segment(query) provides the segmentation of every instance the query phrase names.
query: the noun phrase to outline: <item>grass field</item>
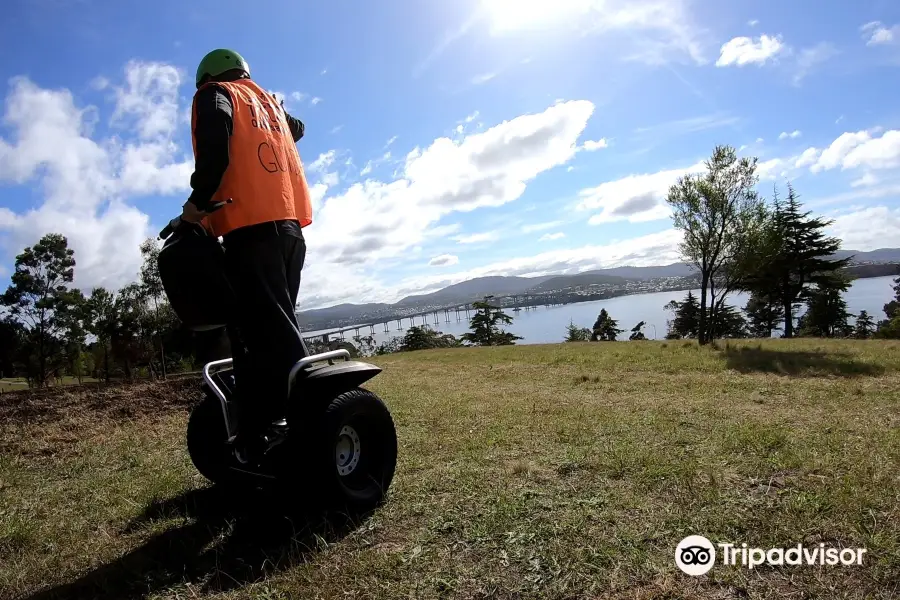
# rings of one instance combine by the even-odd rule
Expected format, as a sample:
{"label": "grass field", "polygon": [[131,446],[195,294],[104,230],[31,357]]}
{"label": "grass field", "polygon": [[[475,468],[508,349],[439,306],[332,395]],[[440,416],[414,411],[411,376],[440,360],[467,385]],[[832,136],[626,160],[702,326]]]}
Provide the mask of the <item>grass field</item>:
{"label": "grass field", "polygon": [[[0,378],[0,392],[15,391],[27,389],[27,382],[25,378],[17,377],[15,378]],[[79,382],[77,378],[65,375],[62,379],[62,385],[66,386],[71,385],[77,385],[81,383],[97,383],[99,380],[89,377],[82,378],[82,382]],[[56,385],[56,381],[51,381],[51,385]]]}
{"label": "grass field", "polygon": [[[623,342],[430,351],[373,358],[386,371],[368,385],[390,404],[401,440],[398,470],[387,503],[367,519],[352,525],[295,515],[257,496],[228,496],[195,475],[182,443],[187,411],[197,396],[191,380],[98,390],[65,389],[0,396],[0,597],[37,599],[64,597],[117,599],[140,598],[554,598],[898,598],[900,587],[900,343],[768,339],[702,348],[691,342]],[[753,547],[831,546],[868,549],[862,566],[714,567],[706,576],[688,577],[674,565],[675,545],[690,533]]]}

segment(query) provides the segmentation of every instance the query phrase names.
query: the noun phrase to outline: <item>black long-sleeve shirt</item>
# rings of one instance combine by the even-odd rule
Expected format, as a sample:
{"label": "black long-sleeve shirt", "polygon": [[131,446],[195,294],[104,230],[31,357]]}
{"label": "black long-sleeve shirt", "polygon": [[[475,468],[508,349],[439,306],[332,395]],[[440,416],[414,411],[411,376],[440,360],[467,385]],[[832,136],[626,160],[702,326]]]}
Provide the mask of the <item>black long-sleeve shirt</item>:
{"label": "black long-sleeve shirt", "polygon": [[[194,133],[196,145],[195,170],[191,177],[190,184],[193,190],[188,200],[200,210],[205,210],[217,190],[229,164],[229,139],[233,132],[233,107],[230,95],[223,87],[211,85],[198,92],[196,99],[196,120]],[[304,136],[304,123],[285,112],[285,116],[295,143]]]}

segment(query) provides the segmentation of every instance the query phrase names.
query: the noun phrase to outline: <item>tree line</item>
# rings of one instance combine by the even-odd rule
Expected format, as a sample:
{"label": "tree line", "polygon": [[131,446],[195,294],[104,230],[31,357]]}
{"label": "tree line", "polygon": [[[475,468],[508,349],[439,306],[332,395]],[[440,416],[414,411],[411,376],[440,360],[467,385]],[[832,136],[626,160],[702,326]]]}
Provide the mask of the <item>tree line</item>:
{"label": "tree line", "polygon": [[[865,309],[857,315],[850,314],[838,288],[812,289],[806,302],[806,312],[798,318],[791,336],[833,338],[876,339],[900,339],[900,276],[893,281],[894,297],[882,307],[886,318],[876,321]],[[723,305],[716,315],[707,319],[711,339],[769,338],[783,329],[784,314],[780,307],[761,302],[758,297],[752,296],[741,310],[729,305]],[[667,321],[666,339],[699,339],[701,304],[694,292],[690,291],[682,301],[673,300],[662,307],[673,315]],[[592,341],[616,341],[623,330],[604,308],[600,313],[592,328],[585,328],[571,323],[567,326],[564,342]],[[643,332],[646,322],[642,320],[630,330],[629,341],[647,340]]]}
{"label": "tree line", "polygon": [[[841,246],[840,240],[826,235],[825,229],[833,223],[803,210],[794,187],[788,183],[786,200],[775,189],[770,203],[754,189],[758,182],[757,158],[739,157],[732,146],[717,146],[705,164],[706,172],[682,176],[669,190],[666,201],[672,210],[674,226],[684,234],[680,249],[684,260],[695,267],[700,277],[700,295],[696,313],[696,337],[703,345],[718,337],[741,333],[739,312],[725,303],[729,293],[750,292],[744,328],[746,334],[766,336],[777,330],[783,331],[782,337],[791,338],[798,334],[828,337],[846,337],[854,332],[842,295],[851,283],[845,270],[851,258],[832,259]],[[795,318],[803,304],[807,310],[801,318]],[[864,325],[869,315],[860,315]],[[696,309],[689,303],[688,313]]]}
{"label": "tree line", "polygon": [[157,267],[158,245],[150,238],[141,245],[142,264],[137,281],[114,292],[99,286],[86,295],[79,289],[70,289],[76,266],[75,254],[61,234],[48,234],[16,256],[10,285],[0,297],[0,377],[23,377],[29,386],[43,387],[68,376],[81,382],[86,378],[108,381],[140,377],[163,378],[169,373],[193,369],[193,336],[183,328],[166,300]]}

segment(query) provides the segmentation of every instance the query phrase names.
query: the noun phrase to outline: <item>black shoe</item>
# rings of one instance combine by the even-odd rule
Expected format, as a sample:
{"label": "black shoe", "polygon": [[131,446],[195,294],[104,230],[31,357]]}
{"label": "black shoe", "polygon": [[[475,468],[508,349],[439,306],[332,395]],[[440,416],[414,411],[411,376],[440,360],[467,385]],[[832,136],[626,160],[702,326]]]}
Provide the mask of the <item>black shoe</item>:
{"label": "black shoe", "polygon": [[263,437],[259,435],[246,436],[246,437],[238,435],[233,442],[233,450],[235,458],[241,465],[250,466],[258,466],[260,460],[265,453],[266,443]]}
{"label": "black shoe", "polygon": [[234,442],[234,455],[238,462],[243,465],[257,466],[271,450],[287,440],[287,427],[283,420],[271,424],[262,435],[249,435],[243,440],[239,433]]}

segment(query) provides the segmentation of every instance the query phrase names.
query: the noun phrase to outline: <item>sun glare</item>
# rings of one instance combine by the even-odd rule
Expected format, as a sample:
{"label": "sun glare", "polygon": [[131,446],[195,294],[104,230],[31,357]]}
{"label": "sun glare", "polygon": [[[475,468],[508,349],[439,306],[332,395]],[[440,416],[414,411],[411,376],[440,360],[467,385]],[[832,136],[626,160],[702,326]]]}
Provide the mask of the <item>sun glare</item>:
{"label": "sun glare", "polygon": [[509,31],[525,29],[542,29],[573,18],[590,10],[596,0],[482,0],[482,5],[488,16],[495,31]]}

